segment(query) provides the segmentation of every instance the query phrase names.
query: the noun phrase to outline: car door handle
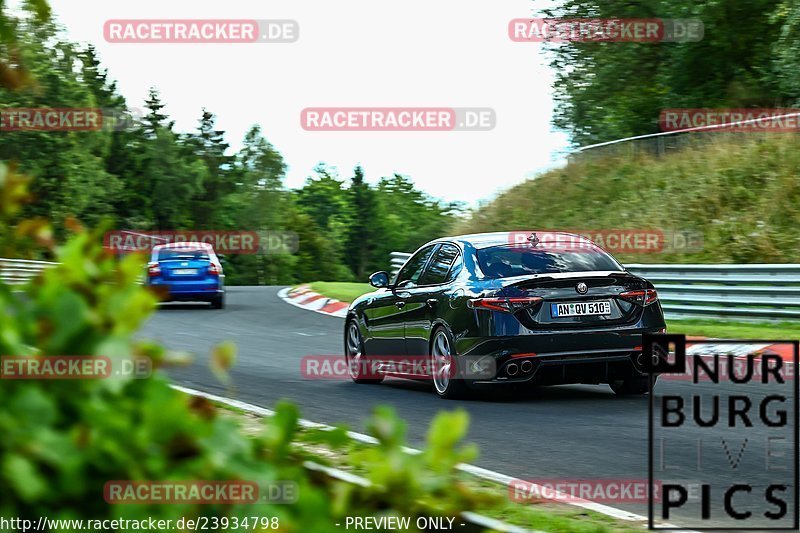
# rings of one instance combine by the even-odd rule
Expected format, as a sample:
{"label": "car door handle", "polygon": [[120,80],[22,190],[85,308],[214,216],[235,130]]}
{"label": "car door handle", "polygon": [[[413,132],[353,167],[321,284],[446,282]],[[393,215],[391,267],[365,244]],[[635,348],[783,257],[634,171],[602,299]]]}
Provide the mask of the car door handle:
{"label": "car door handle", "polygon": [[428,307],[434,308],[435,307],[438,305],[438,300],[434,298],[430,298],[432,299],[428,299],[426,303],[427,303]]}
{"label": "car door handle", "polygon": [[399,301],[395,303],[395,304],[398,309],[401,309],[405,307],[406,303],[407,302],[401,301]]}

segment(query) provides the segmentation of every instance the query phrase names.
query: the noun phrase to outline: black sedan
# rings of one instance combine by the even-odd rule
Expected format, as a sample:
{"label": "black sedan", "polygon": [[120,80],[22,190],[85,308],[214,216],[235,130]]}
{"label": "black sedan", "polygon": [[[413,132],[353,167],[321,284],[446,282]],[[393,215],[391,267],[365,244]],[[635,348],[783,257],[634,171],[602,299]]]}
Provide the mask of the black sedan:
{"label": "black sedan", "polygon": [[647,394],[650,381],[642,365],[642,334],[666,332],[663,313],[653,284],[626,271],[612,256],[589,240],[568,233],[526,233],[522,240],[517,233],[492,233],[443,238],[424,245],[411,256],[392,281],[386,272],[373,273],[369,282],[379,290],[361,296],[350,305],[345,325],[345,349],[350,377],[357,383],[378,383],[387,375],[431,380],[439,397],[456,398],[484,386],[509,386],[570,384],[574,383],[609,384],[616,394]]}

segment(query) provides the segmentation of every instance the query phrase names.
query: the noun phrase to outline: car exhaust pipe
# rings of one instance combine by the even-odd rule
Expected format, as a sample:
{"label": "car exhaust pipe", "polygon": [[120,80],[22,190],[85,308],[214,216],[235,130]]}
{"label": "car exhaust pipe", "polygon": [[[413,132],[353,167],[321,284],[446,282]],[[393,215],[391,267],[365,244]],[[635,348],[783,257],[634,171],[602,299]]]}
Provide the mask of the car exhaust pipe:
{"label": "car exhaust pipe", "polygon": [[529,373],[533,368],[533,364],[531,361],[527,360],[521,363],[520,368],[523,373]]}
{"label": "car exhaust pipe", "polygon": [[517,374],[519,369],[518,370],[518,366],[514,363],[511,363],[506,366],[506,372],[509,376],[513,376]]}

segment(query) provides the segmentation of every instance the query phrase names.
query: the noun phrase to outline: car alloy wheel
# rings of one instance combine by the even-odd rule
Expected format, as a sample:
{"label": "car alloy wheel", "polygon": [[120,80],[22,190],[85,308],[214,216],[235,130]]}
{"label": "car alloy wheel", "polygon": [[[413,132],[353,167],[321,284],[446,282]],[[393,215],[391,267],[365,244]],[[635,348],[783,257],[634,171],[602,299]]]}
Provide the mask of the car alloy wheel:
{"label": "car alloy wheel", "polygon": [[441,398],[452,399],[460,398],[466,395],[466,386],[462,378],[458,373],[458,358],[454,353],[452,340],[446,329],[440,327],[434,334],[430,352],[431,376],[435,391]]}
{"label": "car alloy wheel", "polygon": [[364,355],[362,342],[358,324],[355,320],[351,320],[347,327],[345,356],[348,373],[351,379],[356,383],[379,383],[383,380],[382,376],[375,378],[363,378],[363,366],[366,362]]}
{"label": "car alloy wheel", "polygon": [[432,356],[432,378],[434,386],[440,395],[445,393],[450,383],[451,371],[453,363],[453,359],[451,353],[449,340],[442,329],[436,335],[433,343]]}

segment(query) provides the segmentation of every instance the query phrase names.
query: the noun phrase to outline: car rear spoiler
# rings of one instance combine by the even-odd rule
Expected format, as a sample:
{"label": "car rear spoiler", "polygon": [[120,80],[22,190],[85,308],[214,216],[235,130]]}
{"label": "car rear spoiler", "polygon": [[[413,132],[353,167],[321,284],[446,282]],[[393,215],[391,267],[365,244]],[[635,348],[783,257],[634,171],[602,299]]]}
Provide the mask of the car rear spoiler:
{"label": "car rear spoiler", "polygon": [[613,275],[618,276],[632,276],[626,271],[587,271],[583,272],[575,272],[553,273],[538,274],[509,277],[501,280],[503,288],[525,284],[529,282],[534,282],[552,280],[576,278],[593,278],[608,277]]}

